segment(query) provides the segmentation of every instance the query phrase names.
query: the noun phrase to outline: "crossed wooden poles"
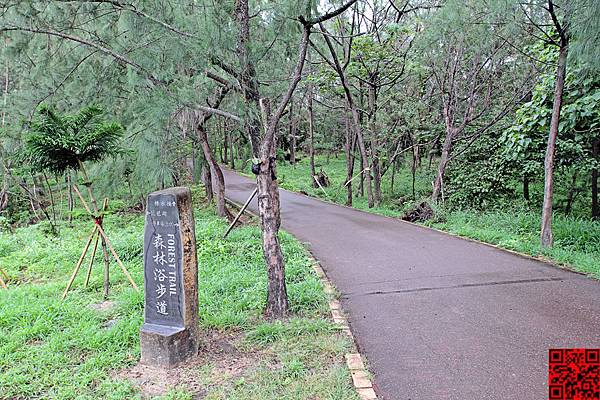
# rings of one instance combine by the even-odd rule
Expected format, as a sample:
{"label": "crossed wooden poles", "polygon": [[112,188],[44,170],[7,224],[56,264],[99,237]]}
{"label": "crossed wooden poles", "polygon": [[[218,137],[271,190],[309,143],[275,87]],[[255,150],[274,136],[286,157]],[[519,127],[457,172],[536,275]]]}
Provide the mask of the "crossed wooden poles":
{"label": "crossed wooden poles", "polygon": [[[95,236],[95,241],[90,260],[85,281],[85,287],[88,286],[93,264],[97,249],[99,240],[101,239],[104,259],[104,293],[105,299],[108,295],[109,283],[109,259],[107,250],[107,246],[119,266],[126,277],[135,290],[139,291],[138,287],[123,264],[111,243],[102,226],[103,217],[98,211],[96,201],[89,186],[88,190],[94,210],[93,213],[76,185],[73,185],[73,188],[87,212],[92,218],[94,222],[94,227],[86,242],[85,246],[62,296],[62,299],[65,299],[79,271],[91,244]],[[107,211],[108,199],[105,199],[103,203],[103,211]]]}

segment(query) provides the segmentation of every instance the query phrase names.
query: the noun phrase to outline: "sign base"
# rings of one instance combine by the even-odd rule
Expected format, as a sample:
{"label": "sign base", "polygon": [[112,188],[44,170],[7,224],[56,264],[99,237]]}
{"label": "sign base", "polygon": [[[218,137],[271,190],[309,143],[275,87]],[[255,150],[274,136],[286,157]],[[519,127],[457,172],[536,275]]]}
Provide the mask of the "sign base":
{"label": "sign base", "polygon": [[150,365],[166,367],[172,367],[196,355],[199,347],[197,336],[188,329],[180,327],[171,327],[144,323],[140,331],[141,363]]}

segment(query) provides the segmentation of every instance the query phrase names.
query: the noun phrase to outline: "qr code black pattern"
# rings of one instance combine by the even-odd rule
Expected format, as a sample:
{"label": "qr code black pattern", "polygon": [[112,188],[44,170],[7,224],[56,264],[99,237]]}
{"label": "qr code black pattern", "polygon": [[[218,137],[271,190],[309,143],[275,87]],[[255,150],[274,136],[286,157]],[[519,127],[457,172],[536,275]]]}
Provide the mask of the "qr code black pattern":
{"label": "qr code black pattern", "polygon": [[600,400],[600,349],[549,349],[549,400]]}

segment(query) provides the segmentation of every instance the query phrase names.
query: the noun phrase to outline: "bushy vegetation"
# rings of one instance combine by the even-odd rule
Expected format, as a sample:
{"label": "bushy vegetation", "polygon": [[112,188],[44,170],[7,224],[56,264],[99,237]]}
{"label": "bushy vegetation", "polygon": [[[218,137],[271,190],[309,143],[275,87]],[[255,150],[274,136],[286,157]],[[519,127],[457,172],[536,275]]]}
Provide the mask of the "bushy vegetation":
{"label": "bushy vegetation", "polygon": [[[83,289],[84,274],[80,273],[65,302],[59,299],[91,226],[90,220],[83,216],[74,220],[74,228],[62,227],[60,236],[49,235],[42,223],[0,234],[0,263],[10,277],[8,290],[0,290],[0,399],[46,398],[51,399],[128,399],[141,397],[138,390],[129,382],[118,375],[119,370],[133,366],[139,359],[139,330],[143,320],[143,294],[134,291],[113,262],[111,269],[111,307],[102,307],[102,280],[99,254],[89,288]],[[326,318],[327,302],[319,280],[312,270],[305,249],[289,235],[282,234],[282,244],[286,259],[288,286],[293,317],[289,322],[267,322],[262,317],[266,295],[266,273],[262,258],[259,230],[255,225],[237,229],[225,241],[221,237],[227,224],[206,208],[195,209],[199,274],[199,293],[201,331],[241,332],[243,341],[236,344],[250,353],[257,352],[268,354],[264,362],[258,363],[233,380],[214,384],[211,365],[198,366],[198,373],[210,399],[290,399],[307,398],[352,399],[355,395],[351,388],[349,374],[343,365],[343,355],[351,344]],[[105,218],[105,227],[117,251],[138,285],[142,280],[143,215],[115,212]],[[186,388],[176,388],[165,398],[192,399]]]}

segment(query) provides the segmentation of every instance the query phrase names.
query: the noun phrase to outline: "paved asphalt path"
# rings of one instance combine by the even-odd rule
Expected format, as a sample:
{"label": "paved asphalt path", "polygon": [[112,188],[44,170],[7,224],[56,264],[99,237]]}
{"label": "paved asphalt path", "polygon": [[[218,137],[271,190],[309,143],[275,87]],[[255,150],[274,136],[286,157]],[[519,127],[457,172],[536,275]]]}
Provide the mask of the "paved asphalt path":
{"label": "paved asphalt path", "polygon": [[[385,400],[488,399],[538,400],[547,398],[548,348],[600,347],[600,283],[586,277],[484,245],[461,239],[394,219],[370,214],[320,201],[303,195],[281,190],[282,227],[307,245],[342,295],[342,302],[361,352],[367,356],[377,394]],[[239,203],[244,203],[254,187],[253,181],[224,169],[227,198]],[[256,201],[249,208],[257,211]]]}

